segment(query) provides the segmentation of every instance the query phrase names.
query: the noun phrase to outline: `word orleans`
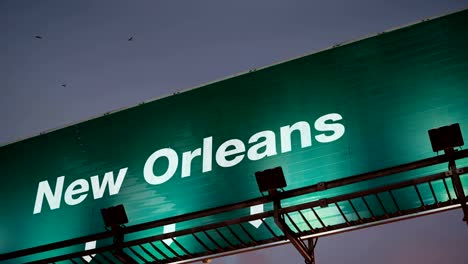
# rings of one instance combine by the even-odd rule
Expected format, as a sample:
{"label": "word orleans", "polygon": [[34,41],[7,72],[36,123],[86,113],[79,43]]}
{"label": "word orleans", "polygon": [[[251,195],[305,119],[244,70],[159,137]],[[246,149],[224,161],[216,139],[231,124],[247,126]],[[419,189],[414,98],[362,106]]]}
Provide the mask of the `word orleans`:
{"label": "word orleans", "polygon": [[[181,164],[181,178],[190,177],[192,163],[197,157],[201,157],[201,168],[203,173],[211,171],[213,167],[213,137],[207,137],[203,139],[202,147],[194,150],[185,152],[180,155],[174,150],[170,148],[165,148],[157,150],[148,157],[143,168],[143,176],[147,183],[153,185],[163,184],[173,177]],[[247,157],[250,161],[255,161],[278,154],[275,131],[266,130],[253,134],[248,141],[249,146],[246,150],[246,144],[238,139],[230,139],[221,144],[214,153],[214,159],[218,166],[226,168],[235,166]],[[115,179],[113,171],[105,173],[101,180],[98,175],[90,177],[90,183],[84,179],[75,180],[67,187],[63,195],[64,202],[69,205],[77,205],[86,199],[91,186],[92,195],[95,200],[103,197],[107,188],[110,195],[118,194],[127,173],[128,168],[121,168]],[[343,120],[339,113],[331,113],[319,117],[314,124],[315,131],[321,132],[314,137],[317,142],[326,143],[336,141],[345,134],[345,126],[337,121]],[[312,147],[312,138],[310,124],[304,120],[291,125],[280,127],[280,149],[281,153],[291,152],[292,148],[292,134],[295,130],[299,135],[301,148]],[[47,180],[39,183],[34,207],[33,214],[41,213],[44,197],[52,211],[60,207],[64,185],[65,175],[57,178],[54,192],[51,188]],[[168,163],[163,163],[165,167],[157,170],[165,172],[159,175],[154,174],[157,159],[166,159]]]}

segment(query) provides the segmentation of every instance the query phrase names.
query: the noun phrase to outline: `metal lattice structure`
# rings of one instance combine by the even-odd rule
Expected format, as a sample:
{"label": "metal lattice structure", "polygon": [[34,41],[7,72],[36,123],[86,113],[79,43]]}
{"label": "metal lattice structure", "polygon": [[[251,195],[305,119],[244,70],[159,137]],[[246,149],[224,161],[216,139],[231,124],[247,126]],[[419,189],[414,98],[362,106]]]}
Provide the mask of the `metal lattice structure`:
{"label": "metal lattice structure", "polygon": [[[468,173],[468,167],[457,168],[454,161],[468,157],[468,150],[448,152],[442,155],[376,171],[292,190],[277,192],[271,192],[266,196],[234,204],[141,224],[124,227],[114,230],[0,255],[0,260],[19,259],[26,257],[35,258],[31,263],[185,263],[283,243],[291,242],[304,257],[307,263],[314,263],[313,249],[314,245],[313,239],[318,237],[379,224],[397,221],[407,218],[462,207],[465,216],[464,221],[468,220],[467,200],[460,177]],[[287,203],[287,199],[393,175],[399,173],[447,163],[449,170],[392,183],[375,188],[332,196],[291,205]],[[170,233],[132,238],[133,235],[173,223],[195,222],[206,217],[237,211],[255,205],[272,203],[272,209],[253,215],[242,215],[228,220],[216,221],[206,225],[195,225]],[[104,245],[94,249],[63,254],[57,253],[61,250],[95,240]],[[248,226],[249,221],[260,221],[262,229],[267,230],[267,236],[258,237]],[[329,219],[321,215],[321,210],[337,210],[342,219]],[[415,206],[404,208],[400,207],[401,199],[416,197]],[[187,245],[197,244],[199,250],[195,252],[187,249]],[[446,190],[443,194],[434,191],[435,188]],[[396,195],[403,190],[406,196]],[[308,245],[302,241],[306,239],[309,241]],[[118,236],[126,239],[119,240]]]}

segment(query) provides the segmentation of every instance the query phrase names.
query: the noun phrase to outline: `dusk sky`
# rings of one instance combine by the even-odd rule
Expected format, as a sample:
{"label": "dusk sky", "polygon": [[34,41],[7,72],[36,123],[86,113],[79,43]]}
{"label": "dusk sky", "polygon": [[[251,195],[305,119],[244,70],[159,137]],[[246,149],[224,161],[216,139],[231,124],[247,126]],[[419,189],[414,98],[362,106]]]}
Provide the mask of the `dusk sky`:
{"label": "dusk sky", "polygon": [[[361,39],[373,34],[467,8],[468,0],[398,0],[388,1],[378,0],[280,1],[276,0],[264,1],[103,1],[35,1],[1,0],[0,5],[0,32],[2,36],[0,43],[0,128],[0,145],[92,118],[117,109],[130,107],[144,101],[165,96],[210,82],[322,50],[342,42]],[[448,212],[321,238],[316,249],[317,264],[348,263],[467,263],[465,253],[468,242],[468,227],[462,221],[462,210]],[[291,244],[212,260],[214,264],[261,263],[304,263]]]}

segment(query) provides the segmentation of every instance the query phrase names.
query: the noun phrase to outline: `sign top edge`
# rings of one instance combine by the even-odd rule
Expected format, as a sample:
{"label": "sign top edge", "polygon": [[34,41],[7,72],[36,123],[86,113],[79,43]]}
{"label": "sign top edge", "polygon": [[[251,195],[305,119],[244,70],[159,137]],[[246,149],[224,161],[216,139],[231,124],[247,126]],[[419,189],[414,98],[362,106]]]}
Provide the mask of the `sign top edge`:
{"label": "sign top edge", "polygon": [[388,33],[412,27],[413,26],[439,19],[460,13],[468,12],[468,7],[457,9],[453,11],[446,12],[439,15],[429,17],[416,21],[400,25],[381,32],[373,33],[364,36],[339,43],[320,49],[313,51],[287,59],[272,63],[272,64],[257,68],[247,70],[210,81],[205,83],[199,84],[168,94],[151,98],[142,102],[123,107],[117,108],[113,110],[82,119],[74,122],[69,123],[37,133],[35,133],[29,136],[22,137],[5,142],[0,142],[0,148],[50,133],[62,129],[112,114],[113,114],[145,104],[194,90],[213,84],[224,81],[258,71],[310,56],[338,48],[376,37],[381,35],[384,33]]}

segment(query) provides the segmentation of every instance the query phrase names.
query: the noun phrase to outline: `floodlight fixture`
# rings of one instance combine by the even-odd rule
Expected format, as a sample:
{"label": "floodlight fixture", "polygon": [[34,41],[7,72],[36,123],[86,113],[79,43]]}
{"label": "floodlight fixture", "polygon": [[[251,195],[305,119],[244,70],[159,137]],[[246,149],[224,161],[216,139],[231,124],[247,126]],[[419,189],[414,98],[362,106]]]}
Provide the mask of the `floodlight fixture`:
{"label": "floodlight fixture", "polygon": [[272,191],[275,190],[283,188],[287,186],[283,172],[283,171],[281,167],[277,167],[275,168],[269,169],[262,171],[256,172],[255,175],[258,187],[259,187],[260,192]]}
{"label": "floodlight fixture", "polygon": [[436,152],[462,146],[464,145],[464,143],[459,123],[454,124],[450,125],[432,129],[428,131],[429,136],[431,143],[433,151]]}
{"label": "floodlight fixture", "polygon": [[120,205],[109,207],[110,208],[101,209],[101,213],[104,221],[105,226],[108,227],[112,228],[119,227],[124,224],[128,223],[128,220],[126,212],[124,207],[121,203]]}

